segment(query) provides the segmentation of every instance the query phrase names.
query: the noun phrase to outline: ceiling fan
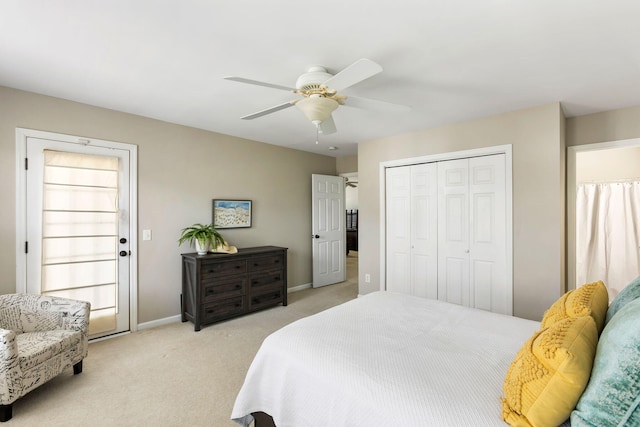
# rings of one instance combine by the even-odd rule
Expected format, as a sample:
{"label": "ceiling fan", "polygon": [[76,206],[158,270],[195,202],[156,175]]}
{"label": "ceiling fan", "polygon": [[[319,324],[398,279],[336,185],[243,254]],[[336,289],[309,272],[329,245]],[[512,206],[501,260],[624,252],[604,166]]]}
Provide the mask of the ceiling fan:
{"label": "ceiling fan", "polygon": [[352,188],[357,188],[358,184],[358,181],[352,181],[347,177],[345,177],[345,185]]}
{"label": "ceiling fan", "polygon": [[295,88],[233,76],[224,77],[228,80],[289,91],[302,96],[302,97],[245,116],[240,119],[250,120],[291,107],[295,104],[316,127],[317,131],[323,134],[330,134],[336,132],[336,127],[331,113],[341,105],[370,109],[386,112],[411,110],[407,106],[369,99],[343,95],[341,91],[377,74],[382,71],[382,67],[373,61],[364,58],[355,62],[341,71],[334,75],[330,74],[324,66],[313,66],[308,68],[306,72],[298,77]]}

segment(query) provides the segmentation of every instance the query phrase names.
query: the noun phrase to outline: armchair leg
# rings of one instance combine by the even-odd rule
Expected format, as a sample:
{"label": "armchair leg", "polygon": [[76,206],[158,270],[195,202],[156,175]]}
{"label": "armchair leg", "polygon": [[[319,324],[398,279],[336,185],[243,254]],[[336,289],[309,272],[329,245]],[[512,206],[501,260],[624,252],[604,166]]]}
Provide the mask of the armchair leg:
{"label": "armchair leg", "polygon": [[80,374],[82,372],[83,366],[83,362],[82,360],[74,365],[73,364],[73,369],[74,375]]}
{"label": "armchair leg", "polygon": [[12,404],[7,404],[9,405],[0,405],[0,422],[5,422],[11,419],[12,417]]}

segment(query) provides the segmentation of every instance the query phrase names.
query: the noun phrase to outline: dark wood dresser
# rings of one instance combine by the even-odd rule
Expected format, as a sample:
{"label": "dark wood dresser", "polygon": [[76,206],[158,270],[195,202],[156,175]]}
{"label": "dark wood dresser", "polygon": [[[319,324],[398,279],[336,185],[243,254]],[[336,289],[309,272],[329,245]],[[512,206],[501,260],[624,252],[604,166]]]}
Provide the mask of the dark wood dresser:
{"label": "dark wood dresser", "polygon": [[262,247],[240,248],[236,254],[214,253],[200,256],[195,253],[182,254],[182,280],[181,313],[183,322],[189,321],[193,322],[195,331],[199,331],[203,325],[238,316],[280,304],[287,305],[287,248],[272,246],[260,246]]}

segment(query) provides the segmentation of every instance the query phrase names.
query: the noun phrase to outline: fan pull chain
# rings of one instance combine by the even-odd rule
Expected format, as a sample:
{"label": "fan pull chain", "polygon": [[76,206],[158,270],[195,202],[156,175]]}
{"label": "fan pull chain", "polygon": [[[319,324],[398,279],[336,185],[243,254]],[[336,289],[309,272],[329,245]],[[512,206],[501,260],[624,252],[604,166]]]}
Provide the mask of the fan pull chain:
{"label": "fan pull chain", "polygon": [[316,124],[316,142],[314,143],[318,144],[319,143],[318,138],[319,140],[319,126],[320,125]]}

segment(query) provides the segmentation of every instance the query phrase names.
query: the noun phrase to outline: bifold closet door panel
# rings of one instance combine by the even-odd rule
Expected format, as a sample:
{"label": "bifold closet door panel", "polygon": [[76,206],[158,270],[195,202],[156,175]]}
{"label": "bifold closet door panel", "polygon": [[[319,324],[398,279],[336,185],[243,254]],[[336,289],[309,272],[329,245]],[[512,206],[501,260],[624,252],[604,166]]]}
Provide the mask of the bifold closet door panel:
{"label": "bifold closet door panel", "polygon": [[470,253],[469,266],[471,301],[474,307],[505,314],[511,314],[512,300],[507,296],[511,294],[507,289],[506,264],[506,197],[505,155],[501,154],[469,159],[470,229]]}
{"label": "bifold closet door panel", "polygon": [[411,167],[386,168],[386,260],[386,290],[391,291],[412,294],[410,274],[411,270],[411,231],[410,226],[411,214],[410,210],[411,204],[410,196],[411,188],[410,182],[411,178]]}
{"label": "bifold closet door panel", "polygon": [[386,169],[386,289],[511,315],[512,308],[510,281],[507,277],[506,178],[506,156],[501,154],[426,163]]}
{"label": "bifold closet door panel", "polygon": [[505,155],[500,154],[442,162],[438,163],[438,181],[440,187],[438,221],[439,239],[438,254],[438,299],[468,306],[506,314],[511,314],[511,302],[508,296],[506,270],[506,212]]}
{"label": "bifold closet door panel", "polygon": [[469,284],[469,180],[468,176],[469,168],[469,159],[464,159],[438,162],[438,290],[438,299],[444,301],[467,306],[471,306]]}
{"label": "bifold closet door panel", "polygon": [[423,297],[437,298],[437,168],[435,163],[430,163],[387,169],[386,176],[387,277],[387,290],[405,293]]}
{"label": "bifold closet door panel", "polygon": [[437,285],[438,275],[437,206],[438,200],[437,163],[428,163],[411,166],[411,216],[410,220],[411,272],[412,293],[417,296],[437,299],[438,293]]}

